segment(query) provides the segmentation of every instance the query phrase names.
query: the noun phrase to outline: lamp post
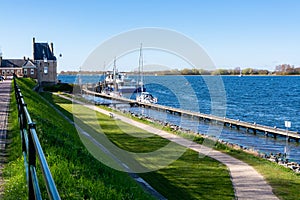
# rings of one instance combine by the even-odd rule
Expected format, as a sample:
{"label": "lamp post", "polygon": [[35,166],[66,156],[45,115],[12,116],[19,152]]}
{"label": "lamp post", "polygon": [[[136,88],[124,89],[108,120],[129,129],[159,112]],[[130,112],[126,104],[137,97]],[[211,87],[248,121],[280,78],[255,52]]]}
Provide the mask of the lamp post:
{"label": "lamp post", "polygon": [[289,138],[288,133],[288,128],[292,127],[291,126],[291,121],[285,121],[286,133],[286,145],[284,151],[286,157],[287,157],[289,153],[288,142]]}

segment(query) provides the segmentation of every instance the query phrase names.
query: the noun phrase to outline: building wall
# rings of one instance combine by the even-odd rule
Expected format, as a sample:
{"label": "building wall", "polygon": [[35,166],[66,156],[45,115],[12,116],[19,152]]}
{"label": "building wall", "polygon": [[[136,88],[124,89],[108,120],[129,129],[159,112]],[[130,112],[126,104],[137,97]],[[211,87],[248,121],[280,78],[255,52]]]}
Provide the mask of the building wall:
{"label": "building wall", "polygon": [[22,76],[22,68],[14,68],[16,67],[12,68],[8,67],[9,68],[1,67],[0,70],[0,75],[5,77],[12,76],[14,75],[12,74],[16,74],[18,76]]}
{"label": "building wall", "polygon": [[57,62],[54,60],[49,60],[46,62],[45,62],[42,60],[38,60],[34,62],[36,62],[36,66],[38,67],[37,72],[38,70],[38,80],[39,84],[44,85],[52,85],[57,83]]}
{"label": "building wall", "polygon": [[35,68],[23,68],[23,72],[22,76],[25,77],[36,79],[37,79],[37,69]]}

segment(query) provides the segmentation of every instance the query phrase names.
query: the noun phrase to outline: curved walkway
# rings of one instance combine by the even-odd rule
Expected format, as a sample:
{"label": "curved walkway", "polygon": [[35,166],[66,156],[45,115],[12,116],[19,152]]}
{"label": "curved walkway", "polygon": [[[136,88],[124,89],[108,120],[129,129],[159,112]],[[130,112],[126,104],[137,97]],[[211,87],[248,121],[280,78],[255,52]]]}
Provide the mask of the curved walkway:
{"label": "curved walkway", "polygon": [[[221,162],[227,166],[230,172],[232,183],[235,191],[235,195],[236,199],[242,200],[246,199],[265,200],[276,200],[280,199],[273,194],[271,186],[265,181],[262,175],[257,172],[254,168],[246,163],[226,154],[212,149],[188,140],[178,136],[142,123],[138,122],[126,117],[117,114],[113,114],[115,118],[131,125],[133,125],[149,132],[160,136],[173,142],[191,149],[195,151],[208,156]],[[98,107],[91,105],[84,105],[87,107],[94,110],[110,116],[111,113]],[[71,100],[73,100],[62,95],[58,95],[64,98]],[[76,103],[83,104],[82,102],[76,101]]]}
{"label": "curved walkway", "polygon": [[7,130],[8,126],[7,122],[9,109],[10,99],[11,84],[11,80],[5,80],[2,82],[0,82],[0,200],[3,192],[3,187],[4,181],[2,175],[3,164],[5,163],[5,159],[7,155],[5,148],[6,148],[7,140]]}

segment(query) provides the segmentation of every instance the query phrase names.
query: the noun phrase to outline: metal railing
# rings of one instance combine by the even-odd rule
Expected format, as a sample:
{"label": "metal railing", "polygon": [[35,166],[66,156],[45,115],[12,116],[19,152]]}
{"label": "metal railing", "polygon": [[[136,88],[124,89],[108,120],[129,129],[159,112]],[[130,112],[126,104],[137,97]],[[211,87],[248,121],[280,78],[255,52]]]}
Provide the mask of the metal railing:
{"label": "metal railing", "polygon": [[41,193],[38,181],[36,170],[36,158],[38,158],[40,166],[46,187],[48,194],[49,198],[55,200],[59,200],[60,197],[53,179],[39,140],[36,131],[35,123],[32,121],[22,94],[16,82],[16,80],[14,77],[14,87],[18,110],[18,116],[19,120],[20,130],[22,145],[22,150],[24,158],[24,162],[26,174],[26,179],[28,187],[28,199],[42,199]]}

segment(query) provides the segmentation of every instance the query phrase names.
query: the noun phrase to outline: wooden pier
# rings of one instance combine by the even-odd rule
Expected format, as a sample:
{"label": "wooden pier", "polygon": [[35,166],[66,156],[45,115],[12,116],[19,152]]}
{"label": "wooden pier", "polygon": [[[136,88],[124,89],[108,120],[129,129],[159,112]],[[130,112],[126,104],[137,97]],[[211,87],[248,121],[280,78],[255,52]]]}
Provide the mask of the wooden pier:
{"label": "wooden pier", "polygon": [[209,121],[213,121],[223,125],[231,128],[235,128],[239,130],[242,128],[247,131],[251,131],[255,134],[258,132],[264,133],[267,136],[272,136],[275,138],[278,136],[286,137],[289,142],[291,138],[292,139],[299,143],[300,137],[300,133],[293,131],[289,131],[282,129],[261,125],[254,123],[245,122],[238,120],[231,119],[223,117],[224,118],[220,117],[202,113],[184,110],[167,106],[156,104],[151,104],[139,102],[134,100],[122,97],[103,94],[95,92],[89,90],[83,89],[82,91],[83,93],[104,98],[118,101],[130,104],[131,105],[135,105],[149,108],[174,114],[181,115],[189,116],[194,118],[198,118],[200,120]]}

